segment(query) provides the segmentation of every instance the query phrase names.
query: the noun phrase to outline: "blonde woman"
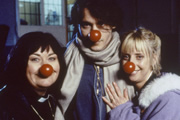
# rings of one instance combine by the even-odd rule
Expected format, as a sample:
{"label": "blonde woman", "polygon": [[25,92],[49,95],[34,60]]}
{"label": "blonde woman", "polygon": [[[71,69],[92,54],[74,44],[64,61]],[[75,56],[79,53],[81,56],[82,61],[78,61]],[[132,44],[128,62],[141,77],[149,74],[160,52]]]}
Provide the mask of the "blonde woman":
{"label": "blonde woman", "polygon": [[127,89],[122,94],[119,88],[115,82],[112,83],[113,85],[108,84],[106,90],[110,100],[110,102],[107,98],[103,97],[103,99],[107,105],[111,107],[112,110],[108,114],[110,120],[180,120],[180,113],[179,115],[180,108],[180,78],[178,75],[171,73],[161,73],[160,71],[161,67],[160,63],[161,47],[161,41],[159,37],[155,34],[149,30],[141,27],[132,31],[125,35],[122,44],[121,50],[121,54],[122,66],[127,62],[133,62],[135,65],[135,69],[132,73],[128,74],[123,72],[125,79],[131,82],[134,86],[136,90],[136,95],[131,102],[128,98]]}

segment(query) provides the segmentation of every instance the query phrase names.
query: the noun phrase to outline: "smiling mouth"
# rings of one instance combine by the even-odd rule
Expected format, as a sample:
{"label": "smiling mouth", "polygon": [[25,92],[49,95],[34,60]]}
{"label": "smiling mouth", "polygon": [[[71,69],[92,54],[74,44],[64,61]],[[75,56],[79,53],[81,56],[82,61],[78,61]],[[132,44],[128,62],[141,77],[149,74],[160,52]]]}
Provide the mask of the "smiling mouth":
{"label": "smiling mouth", "polygon": [[94,43],[95,44],[97,44],[103,41],[101,38],[100,40]]}
{"label": "smiling mouth", "polygon": [[51,75],[55,72],[53,71],[54,72],[49,76],[47,77],[42,75],[43,74],[39,73],[36,75],[42,79],[45,79],[50,77],[51,76],[53,76]]}
{"label": "smiling mouth", "polygon": [[135,75],[136,73],[140,71],[141,70],[134,70],[131,74],[131,75]]}

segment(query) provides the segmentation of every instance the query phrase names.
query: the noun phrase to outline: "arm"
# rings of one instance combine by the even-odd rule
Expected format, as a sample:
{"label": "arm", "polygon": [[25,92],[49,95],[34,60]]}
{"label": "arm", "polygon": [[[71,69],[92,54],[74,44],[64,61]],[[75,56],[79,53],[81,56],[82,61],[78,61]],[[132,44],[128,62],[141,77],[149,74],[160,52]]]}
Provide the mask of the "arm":
{"label": "arm", "polygon": [[[110,101],[106,98],[104,97],[102,98],[107,105],[112,109],[108,114],[108,119],[111,120],[140,120],[140,118],[138,114],[136,113],[134,113],[133,108],[133,104],[130,100],[129,102],[128,94],[126,88],[123,93],[122,95],[121,92],[119,88],[115,82],[113,82],[113,87],[109,84],[107,85],[106,90],[109,97]],[[140,112],[140,109],[139,110]]]}
{"label": "arm", "polygon": [[[130,101],[129,101],[125,103],[120,105],[113,109],[108,113],[108,120],[141,120],[140,117],[140,115],[134,112],[133,109],[133,103]],[[136,110],[139,111],[140,111],[140,109]]]}

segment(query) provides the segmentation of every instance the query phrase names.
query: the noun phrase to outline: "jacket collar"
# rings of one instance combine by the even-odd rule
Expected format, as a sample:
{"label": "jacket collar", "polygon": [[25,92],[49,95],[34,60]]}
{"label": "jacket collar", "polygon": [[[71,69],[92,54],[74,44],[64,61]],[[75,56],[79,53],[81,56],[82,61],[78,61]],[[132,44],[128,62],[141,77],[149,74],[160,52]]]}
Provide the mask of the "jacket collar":
{"label": "jacket collar", "polygon": [[139,104],[141,107],[146,109],[153,101],[161,95],[168,91],[173,90],[178,90],[176,89],[180,90],[180,76],[177,75],[172,73],[166,73],[161,76],[161,77],[153,79],[148,85],[143,88],[139,96]]}

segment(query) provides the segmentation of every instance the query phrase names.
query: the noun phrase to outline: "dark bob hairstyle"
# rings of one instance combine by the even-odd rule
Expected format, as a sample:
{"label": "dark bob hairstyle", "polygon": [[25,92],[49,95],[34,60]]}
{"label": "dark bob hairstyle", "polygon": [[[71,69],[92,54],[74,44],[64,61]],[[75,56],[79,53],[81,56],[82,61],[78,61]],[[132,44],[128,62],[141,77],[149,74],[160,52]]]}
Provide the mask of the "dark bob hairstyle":
{"label": "dark bob hairstyle", "polygon": [[64,49],[58,42],[55,38],[54,36],[49,33],[37,32],[30,32],[25,34],[21,37],[20,37],[17,43],[14,47],[10,53],[8,57],[6,67],[5,65],[4,78],[3,76],[5,84],[12,84],[13,86],[15,85],[21,87],[21,86],[26,84],[27,80],[26,74],[26,70],[28,61],[30,55],[35,52],[41,47],[42,52],[47,49],[48,50],[50,46],[56,55],[57,54],[60,65],[60,73],[57,81],[61,79],[64,75],[64,71],[63,67],[65,67],[64,58]]}

